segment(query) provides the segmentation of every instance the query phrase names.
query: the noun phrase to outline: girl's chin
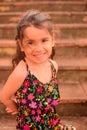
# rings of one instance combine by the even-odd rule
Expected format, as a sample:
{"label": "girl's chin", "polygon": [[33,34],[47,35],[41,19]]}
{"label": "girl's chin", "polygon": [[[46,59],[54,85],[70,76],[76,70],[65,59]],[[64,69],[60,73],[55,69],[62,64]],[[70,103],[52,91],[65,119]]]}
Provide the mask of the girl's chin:
{"label": "girl's chin", "polygon": [[47,59],[39,59],[34,61],[37,63],[42,63],[47,61]]}
{"label": "girl's chin", "polygon": [[36,63],[42,63],[47,61],[49,59],[47,58],[37,58],[33,61]]}
{"label": "girl's chin", "polygon": [[34,57],[35,61],[40,61],[38,62],[43,61],[44,61],[48,59],[48,57],[43,55],[38,55],[40,56],[36,56]]}
{"label": "girl's chin", "polygon": [[48,61],[49,57],[50,56],[35,56],[33,57],[28,59],[30,62],[35,63],[42,63]]}

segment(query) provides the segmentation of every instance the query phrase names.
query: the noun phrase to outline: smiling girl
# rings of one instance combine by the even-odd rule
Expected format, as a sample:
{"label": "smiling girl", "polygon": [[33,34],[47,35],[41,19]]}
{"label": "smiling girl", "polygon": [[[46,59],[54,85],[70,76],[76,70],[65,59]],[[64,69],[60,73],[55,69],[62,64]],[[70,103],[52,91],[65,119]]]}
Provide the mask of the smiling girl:
{"label": "smiling girl", "polygon": [[[55,109],[55,106],[57,106],[60,99],[59,89],[58,88],[57,73],[58,67],[56,62],[51,59],[52,51],[55,44],[53,29],[53,25],[51,21],[50,16],[42,12],[35,10],[30,10],[25,13],[20,19],[17,26],[17,36],[16,34],[17,48],[16,55],[13,61],[14,70],[13,71],[9,77],[5,85],[2,90],[1,95],[1,100],[6,107],[6,111],[9,113],[14,114],[12,115],[17,114],[16,127],[17,130],[77,130],[72,126],[67,126],[62,124],[59,116]],[[15,102],[12,98],[13,95],[15,95]]]}

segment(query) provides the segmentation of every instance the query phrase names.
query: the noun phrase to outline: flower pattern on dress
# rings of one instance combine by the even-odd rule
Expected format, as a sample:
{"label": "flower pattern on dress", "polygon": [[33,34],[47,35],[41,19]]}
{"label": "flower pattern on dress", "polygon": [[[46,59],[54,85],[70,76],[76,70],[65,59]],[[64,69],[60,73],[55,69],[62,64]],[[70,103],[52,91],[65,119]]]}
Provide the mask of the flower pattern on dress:
{"label": "flower pattern on dress", "polygon": [[30,93],[28,96],[28,99],[32,101],[35,97],[33,94],[34,93]]}
{"label": "flower pattern on dress", "polygon": [[58,83],[56,73],[56,71],[52,63],[51,64],[52,74],[52,78],[49,83],[44,84],[37,79],[29,70],[29,72],[23,83],[20,88],[19,88],[15,94],[16,99],[18,106],[19,113],[17,114],[16,129],[21,130],[52,130],[56,130],[61,122],[59,115],[57,114],[55,110],[55,106],[57,106],[60,98],[58,87]]}
{"label": "flower pattern on dress", "polygon": [[37,108],[37,103],[33,101],[29,104],[30,108],[34,108],[33,109]]}

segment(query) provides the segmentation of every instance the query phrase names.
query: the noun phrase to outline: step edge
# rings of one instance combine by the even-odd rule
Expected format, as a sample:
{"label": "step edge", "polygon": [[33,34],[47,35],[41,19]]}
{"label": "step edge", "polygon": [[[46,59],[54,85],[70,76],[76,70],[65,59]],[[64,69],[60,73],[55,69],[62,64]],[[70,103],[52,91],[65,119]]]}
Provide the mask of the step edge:
{"label": "step edge", "polygon": [[[87,11],[75,12],[77,11],[53,11],[55,12],[49,11],[45,11],[43,12],[51,15],[51,14],[62,15],[60,14],[69,15],[87,15]],[[24,14],[25,12],[26,11],[20,12],[19,11],[15,12],[11,11],[12,12],[0,12],[0,16],[4,16],[2,15],[6,16],[9,15],[13,16],[14,15],[19,15],[17,16]]]}
{"label": "step edge", "polygon": [[[87,66],[83,65],[77,65],[71,66],[73,65],[64,65],[66,66],[62,65],[61,66],[61,62],[59,66],[60,67],[58,67],[60,71],[64,70],[67,71],[71,71],[69,70],[74,71],[87,71]],[[0,62],[2,62],[2,64],[0,66],[0,70],[7,70],[12,68],[12,64],[11,59],[13,58],[5,59],[5,57],[2,61],[0,58]],[[8,62],[6,65],[4,64],[7,60]]]}
{"label": "step edge", "polygon": [[28,1],[24,2],[25,1],[21,2],[16,2],[18,1],[14,2],[10,2],[6,3],[8,2],[2,2],[4,3],[0,2],[0,5],[20,5],[18,6],[22,5],[33,4],[33,5],[36,4],[49,4],[47,3],[52,4],[60,4],[64,5],[62,4],[66,5],[65,4],[78,5],[82,5],[87,4],[87,2],[85,1],[72,1],[74,2],[70,1],[61,1],[63,2],[59,1],[52,1],[54,0],[50,1],[49,0],[47,1],[35,1],[37,2],[30,1],[26,2]]}
{"label": "step edge", "polygon": [[[87,46],[87,39],[74,39],[76,40],[70,39],[66,39],[68,40],[65,39],[63,40],[56,40],[56,44],[55,47],[71,47],[76,46],[83,47]],[[12,47],[16,47],[16,41],[15,40],[11,40],[5,39],[7,40],[0,40],[0,46],[1,48]]]}

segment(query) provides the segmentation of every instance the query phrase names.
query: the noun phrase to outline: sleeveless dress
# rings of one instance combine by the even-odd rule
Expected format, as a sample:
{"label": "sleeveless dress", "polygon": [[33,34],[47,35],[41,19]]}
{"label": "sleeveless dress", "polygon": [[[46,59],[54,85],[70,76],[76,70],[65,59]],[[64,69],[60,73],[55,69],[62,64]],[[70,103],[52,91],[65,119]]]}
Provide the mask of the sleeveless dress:
{"label": "sleeveless dress", "polygon": [[50,62],[51,63],[52,77],[49,83],[45,83],[45,84],[38,80],[35,76],[35,75],[30,72],[27,63],[26,65],[27,71],[28,73],[23,83],[20,88],[19,88],[15,94],[16,99],[18,106],[18,111],[19,111],[17,115],[16,124],[16,129],[19,130],[58,130],[59,126],[60,123],[61,125],[61,121],[60,118],[55,109],[55,106],[57,106],[60,99],[60,96],[58,86],[58,82],[56,74],[56,69],[55,69],[53,64]]}

